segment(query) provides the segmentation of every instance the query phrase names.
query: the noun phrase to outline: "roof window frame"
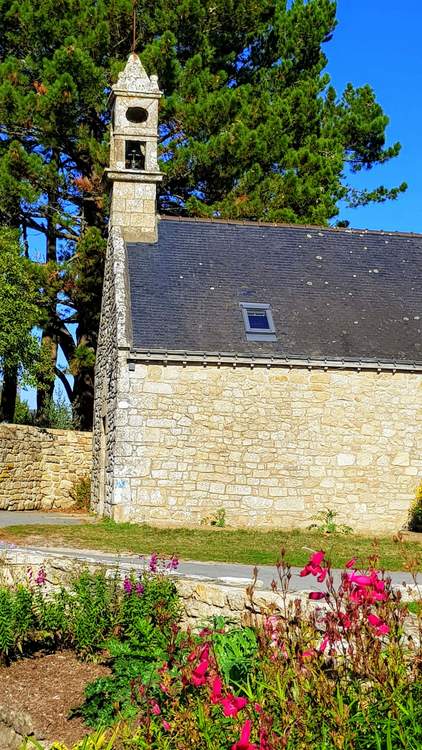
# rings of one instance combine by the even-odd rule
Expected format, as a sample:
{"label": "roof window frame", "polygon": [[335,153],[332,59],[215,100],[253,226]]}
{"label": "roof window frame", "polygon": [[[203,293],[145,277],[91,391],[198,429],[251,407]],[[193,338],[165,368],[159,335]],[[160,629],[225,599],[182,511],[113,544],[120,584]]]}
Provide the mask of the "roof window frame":
{"label": "roof window frame", "polygon": [[[239,302],[242,314],[247,341],[264,342],[273,342],[277,340],[276,330],[272,313],[271,306],[269,303],[245,302]],[[259,330],[250,326],[249,317],[249,311],[261,312],[265,312],[266,317],[268,324],[268,328]]]}

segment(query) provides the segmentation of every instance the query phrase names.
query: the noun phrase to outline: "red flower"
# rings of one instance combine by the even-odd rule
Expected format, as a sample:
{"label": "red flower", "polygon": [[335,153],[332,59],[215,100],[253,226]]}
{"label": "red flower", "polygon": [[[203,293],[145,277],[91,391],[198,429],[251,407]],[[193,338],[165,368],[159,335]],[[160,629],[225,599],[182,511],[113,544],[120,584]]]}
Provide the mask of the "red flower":
{"label": "red flower", "polygon": [[198,665],[195,669],[192,674],[192,683],[197,687],[206,684],[206,678],[205,676],[208,669],[209,663],[207,659],[203,659]]}
{"label": "red flower", "polygon": [[214,680],[212,684],[211,702],[214,704],[219,703],[222,697],[222,682],[221,678],[217,676]]}
{"label": "red flower", "polygon": [[356,562],[356,558],[354,557],[352,558],[346,562],[345,567],[348,569],[352,568],[355,566]]}
{"label": "red flower", "polygon": [[251,720],[246,720],[242,728],[240,738],[237,742],[233,744],[231,750],[257,750],[257,746],[255,744],[251,744],[249,741],[252,725]]}
{"label": "red flower", "polygon": [[311,565],[316,566],[320,566],[322,561],[324,560],[325,552],[321,550],[312,554],[310,560]]}
{"label": "red flower", "polygon": [[375,614],[369,614],[367,619],[369,624],[374,627],[377,635],[385,635],[389,633],[389,626]]}
{"label": "red flower", "polygon": [[237,697],[231,694],[230,693],[227,697],[223,698],[220,702],[223,708],[223,712],[225,716],[232,717],[236,717],[239,711],[243,709],[247,704],[246,698],[241,697]]}
{"label": "red flower", "polygon": [[325,598],[326,598],[326,594],[322,592],[312,591],[311,593],[310,591],[308,598],[311,600],[321,600]]}

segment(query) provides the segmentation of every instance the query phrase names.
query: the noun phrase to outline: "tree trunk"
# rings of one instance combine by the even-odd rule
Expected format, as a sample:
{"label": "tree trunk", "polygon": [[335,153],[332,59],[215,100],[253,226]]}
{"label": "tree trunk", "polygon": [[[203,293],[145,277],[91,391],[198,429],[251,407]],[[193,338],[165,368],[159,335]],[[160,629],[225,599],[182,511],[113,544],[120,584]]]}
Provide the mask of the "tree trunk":
{"label": "tree trunk", "polygon": [[[72,407],[76,425],[78,429],[85,430],[92,430],[93,422],[94,398],[94,365],[86,362],[75,360],[73,396]],[[93,349],[93,343],[89,335],[81,333],[81,325],[79,325],[77,331],[77,345],[89,349]]]}
{"label": "tree trunk", "polygon": [[18,382],[18,372],[16,367],[12,369],[4,372],[0,403],[0,422],[3,421],[13,423],[16,403]]}
{"label": "tree trunk", "polygon": [[[57,311],[57,300],[55,296],[49,301],[49,319],[43,331],[41,344],[46,352],[45,372],[40,372],[38,377],[37,398],[37,423],[47,427],[46,408],[49,402],[53,397],[55,376],[58,348],[58,336],[55,330]],[[46,230],[46,263],[57,263],[57,232],[56,223],[54,218],[58,200],[58,191],[56,186],[47,191],[48,216]],[[55,163],[58,172],[59,166],[59,152],[53,151],[51,161]]]}
{"label": "tree trunk", "polygon": [[42,339],[41,346],[48,353],[46,357],[46,373],[39,373],[37,379],[38,383],[37,392],[37,424],[44,426],[48,426],[47,421],[46,409],[53,396],[55,380],[55,371],[58,348],[57,336],[47,329],[42,333]]}

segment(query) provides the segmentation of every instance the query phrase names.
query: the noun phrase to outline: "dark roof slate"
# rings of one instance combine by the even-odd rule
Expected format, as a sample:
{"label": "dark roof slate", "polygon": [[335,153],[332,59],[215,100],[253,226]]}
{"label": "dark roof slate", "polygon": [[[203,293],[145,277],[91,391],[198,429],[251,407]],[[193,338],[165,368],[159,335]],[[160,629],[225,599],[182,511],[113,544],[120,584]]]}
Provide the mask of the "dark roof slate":
{"label": "dark roof slate", "polygon": [[[198,352],[220,352],[256,356],[291,357],[422,362],[422,283],[422,236],[390,233],[212,221],[168,219],[159,221],[158,242],[154,244],[127,244],[134,349]],[[270,303],[277,333],[276,342],[249,342],[246,338],[239,302]]]}

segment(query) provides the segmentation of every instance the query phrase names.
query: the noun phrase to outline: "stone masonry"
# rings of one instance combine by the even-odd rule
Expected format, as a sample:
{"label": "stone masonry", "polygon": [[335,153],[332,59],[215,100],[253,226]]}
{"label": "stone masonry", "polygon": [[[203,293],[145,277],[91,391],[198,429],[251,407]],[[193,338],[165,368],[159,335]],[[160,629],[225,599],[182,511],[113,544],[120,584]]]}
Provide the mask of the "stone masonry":
{"label": "stone masonry", "polygon": [[92,463],[92,433],[79,431],[44,429],[22,425],[0,424],[0,510],[47,510],[55,508],[68,508],[74,503],[69,494],[74,482],[90,475]]}
{"label": "stone masonry", "polygon": [[134,370],[121,366],[119,407],[113,461],[113,492],[104,511],[116,519],[165,524],[196,524],[220,508],[224,508],[228,525],[252,527],[303,527],[309,525],[315,513],[329,507],[339,512],[338,521],[360,531],[384,532],[398,530],[406,521],[408,509],[422,474],[421,407],[422,375],[406,373],[349,372],[280,368],[143,364],[137,362]]}

